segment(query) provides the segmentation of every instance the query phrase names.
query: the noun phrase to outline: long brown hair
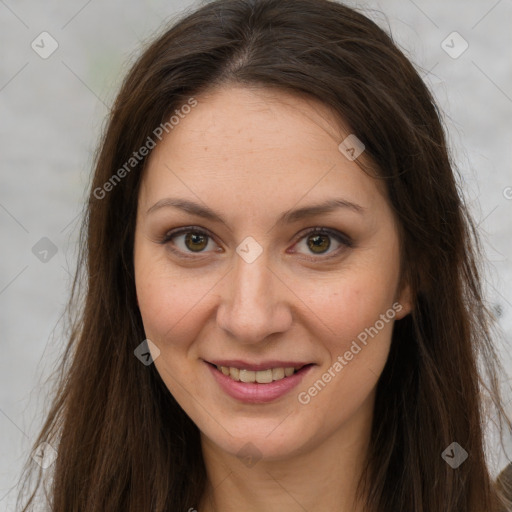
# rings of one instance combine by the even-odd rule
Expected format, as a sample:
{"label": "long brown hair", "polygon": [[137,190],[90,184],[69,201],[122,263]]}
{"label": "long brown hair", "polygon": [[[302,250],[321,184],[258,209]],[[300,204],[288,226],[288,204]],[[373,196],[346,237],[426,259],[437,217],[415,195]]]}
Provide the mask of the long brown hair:
{"label": "long brown hair", "polygon": [[[33,448],[47,441],[57,450],[49,499],[53,512],[97,512],[184,511],[198,506],[207,483],[198,429],[174,400],[153,365],[145,366],[133,354],[145,337],[134,289],[133,246],[138,190],[147,157],[125,165],[175,111],[201,93],[226,84],[257,85],[320,99],[336,113],[366,146],[364,156],[385,183],[401,232],[403,280],[411,286],[415,304],[413,312],[395,324],[390,354],[378,384],[369,457],[360,487],[369,509],[381,512],[478,512],[498,510],[498,497],[485,460],[483,391],[491,397],[508,429],[510,425],[501,407],[491,329],[492,317],[483,304],[480,263],[482,259],[476,230],[466,209],[447,147],[441,115],[431,95],[412,64],[395,45],[389,35],[368,18],[344,5],[326,0],[215,0],[188,14],[151,43],[130,70],[115,101],[98,152],[82,233],[81,256],[70,303],[73,324],[49,415]],[[440,455],[455,441],[468,453],[468,459],[455,470]],[[22,510],[29,510],[35,490]],[[30,459],[25,471],[35,468]]]}

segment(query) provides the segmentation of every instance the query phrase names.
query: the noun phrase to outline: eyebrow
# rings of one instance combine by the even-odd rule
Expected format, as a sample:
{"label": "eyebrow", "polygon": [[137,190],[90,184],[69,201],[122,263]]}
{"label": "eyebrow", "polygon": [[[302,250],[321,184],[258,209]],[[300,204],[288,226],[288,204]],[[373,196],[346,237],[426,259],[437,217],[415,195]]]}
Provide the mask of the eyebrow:
{"label": "eyebrow", "polygon": [[[308,217],[317,215],[330,213],[341,208],[345,208],[360,214],[364,213],[366,209],[362,206],[341,198],[333,198],[322,203],[311,205],[296,209],[288,210],[282,213],[278,220],[279,223],[293,223]],[[191,214],[207,219],[211,221],[226,224],[222,216],[208,207],[189,200],[177,198],[165,198],[160,200],[148,209],[146,215],[166,207],[171,207],[179,209]]]}

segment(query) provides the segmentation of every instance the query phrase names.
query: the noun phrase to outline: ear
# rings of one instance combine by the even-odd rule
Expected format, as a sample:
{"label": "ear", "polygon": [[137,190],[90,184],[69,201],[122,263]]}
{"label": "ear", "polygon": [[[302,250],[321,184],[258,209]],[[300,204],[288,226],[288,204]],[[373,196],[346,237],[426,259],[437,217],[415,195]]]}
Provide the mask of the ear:
{"label": "ear", "polygon": [[405,284],[400,291],[395,299],[394,308],[396,312],[395,319],[399,320],[403,318],[409,314],[413,309],[413,301],[411,289],[409,284]]}

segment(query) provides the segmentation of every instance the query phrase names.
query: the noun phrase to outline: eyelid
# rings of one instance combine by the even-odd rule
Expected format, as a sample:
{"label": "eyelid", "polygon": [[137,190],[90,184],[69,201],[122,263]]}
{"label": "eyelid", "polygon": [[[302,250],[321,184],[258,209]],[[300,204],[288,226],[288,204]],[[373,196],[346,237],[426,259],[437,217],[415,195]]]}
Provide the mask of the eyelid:
{"label": "eyelid", "polygon": [[197,233],[201,234],[206,235],[215,240],[214,235],[204,228],[197,226],[186,226],[167,231],[161,241],[162,245],[166,243],[172,238],[181,234],[191,232]]}
{"label": "eyelid", "polygon": [[351,238],[347,235],[337,230],[330,228],[318,226],[316,227],[308,228],[305,230],[300,232],[296,237],[296,241],[300,240],[306,236],[315,233],[328,234],[337,240],[341,243],[352,246],[353,242]]}

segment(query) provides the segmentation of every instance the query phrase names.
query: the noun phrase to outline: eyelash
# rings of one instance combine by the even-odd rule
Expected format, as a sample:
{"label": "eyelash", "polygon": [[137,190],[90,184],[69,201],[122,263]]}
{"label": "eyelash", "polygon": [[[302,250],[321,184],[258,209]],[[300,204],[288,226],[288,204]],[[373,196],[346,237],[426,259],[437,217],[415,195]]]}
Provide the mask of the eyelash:
{"label": "eyelash", "polygon": [[[326,256],[320,255],[310,258],[305,258],[312,261],[326,260],[338,256],[340,252],[353,246],[352,240],[344,234],[332,229],[320,227],[315,227],[309,229],[299,237],[297,239],[294,243],[294,245],[311,234],[322,234],[330,236],[343,245],[341,247]],[[160,242],[163,245],[167,245],[172,239],[181,234],[193,233],[203,235],[215,242],[214,237],[205,229],[194,226],[188,226],[167,232],[164,237]],[[185,253],[181,250],[170,247],[170,250],[181,257],[192,259],[197,259],[197,256],[190,256],[194,253]],[[201,251],[195,254],[201,255],[203,252]]]}

